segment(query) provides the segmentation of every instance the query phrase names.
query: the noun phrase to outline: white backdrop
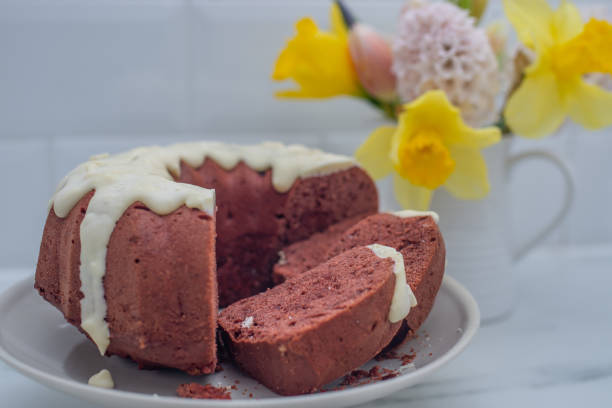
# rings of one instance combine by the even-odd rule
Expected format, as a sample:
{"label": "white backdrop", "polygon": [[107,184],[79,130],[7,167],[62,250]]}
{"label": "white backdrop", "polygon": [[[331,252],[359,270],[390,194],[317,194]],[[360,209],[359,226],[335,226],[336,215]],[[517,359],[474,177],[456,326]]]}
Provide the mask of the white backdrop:
{"label": "white backdrop", "polygon": [[[34,267],[49,198],[61,176],[94,153],[119,151],[133,146],[199,139],[215,139],[250,142],[268,139],[298,142],[348,154],[381,122],[377,113],[359,101],[343,99],[315,102],[289,102],[276,100],[272,93],[278,86],[269,80],[273,61],[286,38],[292,34],[295,19],[308,14],[326,26],[329,3],[325,0],[273,1],[203,0],[8,0],[0,1],[0,178],[2,187],[0,245],[0,267]],[[612,242],[612,218],[606,215],[612,201],[612,161],[612,131],[588,133],[569,125],[561,133],[543,141],[516,140],[514,150],[542,147],[561,153],[574,170],[578,193],[570,216],[544,244],[549,246],[596,245]],[[521,234],[533,232],[551,213],[562,196],[560,176],[547,164],[527,163],[517,171],[512,181],[513,211],[510,215]],[[380,29],[392,34],[401,0],[373,1],[347,0],[357,14]],[[501,18],[500,0],[492,0],[487,19]]]}

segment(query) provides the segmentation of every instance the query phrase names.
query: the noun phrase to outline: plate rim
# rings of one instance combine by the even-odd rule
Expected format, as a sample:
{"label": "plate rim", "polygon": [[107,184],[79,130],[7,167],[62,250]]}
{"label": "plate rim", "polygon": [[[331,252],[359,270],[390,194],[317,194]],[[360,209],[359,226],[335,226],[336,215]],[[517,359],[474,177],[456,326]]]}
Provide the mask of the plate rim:
{"label": "plate rim", "polygon": [[[170,405],[180,407],[247,407],[251,408],[264,407],[283,407],[289,404],[317,404],[340,398],[348,400],[360,399],[362,404],[416,384],[455,358],[467,347],[480,327],[480,311],[475,299],[468,290],[455,279],[445,273],[441,287],[447,290],[463,305],[466,316],[466,325],[457,341],[450,349],[427,365],[416,370],[388,380],[338,391],[292,396],[238,400],[205,400],[189,399],[172,396],[158,396],[130,391],[97,388],[77,381],[56,376],[25,363],[7,351],[0,340],[0,359],[23,375],[45,386],[78,398],[94,402],[106,401],[112,403],[136,405],[145,403],[151,407],[166,407]],[[0,294],[0,312],[10,306],[11,301],[28,290],[32,290],[33,275],[15,283]]]}

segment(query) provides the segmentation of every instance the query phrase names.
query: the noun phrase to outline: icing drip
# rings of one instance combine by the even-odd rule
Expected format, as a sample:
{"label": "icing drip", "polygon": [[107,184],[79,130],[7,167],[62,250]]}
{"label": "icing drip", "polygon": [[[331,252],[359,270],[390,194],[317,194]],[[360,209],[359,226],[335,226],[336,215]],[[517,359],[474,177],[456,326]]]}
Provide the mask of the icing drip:
{"label": "icing drip", "polygon": [[215,209],[215,195],[213,190],[173,181],[180,175],[181,160],[195,168],[200,167],[208,156],[228,171],[242,161],[256,171],[272,170],[272,184],[279,193],[288,191],[297,178],[327,174],[355,166],[351,158],[331,154],[297,145],[286,146],[279,143],[269,142],[251,146],[232,145],[215,142],[197,142],[174,145],[163,148],[158,146],[139,148],[116,155],[98,155],[74,169],[62,180],[50,203],[58,217],[66,217],[79,200],[90,191],[95,191],[80,227],[81,251],[80,257],[81,303],[81,326],[98,347],[100,353],[104,355],[109,343],[110,333],[106,320],[106,304],[104,296],[103,279],[106,269],[106,255],[108,243],[116,223],[127,208],[138,200],[159,215],[169,214],[183,205],[201,210],[212,215]]}
{"label": "icing drip", "polygon": [[[226,170],[230,170],[241,161],[256,171],[264,171],[272,168],[272,184],[279,193],[287,192],[298,178],[304,178],[324,175],[343,170],[356,166],[356,162],[350,157],[328,153],[300,145],[285,145],[274,142],[266,142],[256,145],[243,145],[227,144],[216,142],[197,142],[170,146],[168,150],[194,168],[199,167],[208,156]],[[177,166],[173,172],[179,173],[178,161]]]}
{"label": "icing drip", "polygon": [[407,218],[423,216],[431,216],[433,220],[437,223],[439,223],[439,216],[436,212],[432,211],[427,211],[407,210],[403,210],[401,211],[393,212],[389,213],[391,214],[401,218]]}
{"label": "icing drip", "polygon": [[104,369],[89,378],[88,383],[89,385],[104,388],[110,389],[114,388],[114,382],[110,372],[106,369]]}
{"label": "icing drip", "polygon": [[417,305],[417,300],[406,280],[404,261],[403,257],[400,252],[390,247],[378,244],[372,244],[367,247],[379,258],[391,258],[394,262],[394,267],[393,272],[396,278],[395,286],[389,313],[389,322],[395,323],[405,318],[408,314],[411,308]]}

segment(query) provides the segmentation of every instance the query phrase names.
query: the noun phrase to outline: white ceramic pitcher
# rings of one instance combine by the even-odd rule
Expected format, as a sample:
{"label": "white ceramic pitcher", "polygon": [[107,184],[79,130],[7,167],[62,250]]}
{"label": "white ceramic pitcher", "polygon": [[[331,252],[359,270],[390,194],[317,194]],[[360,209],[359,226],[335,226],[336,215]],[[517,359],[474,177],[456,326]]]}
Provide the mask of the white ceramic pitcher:
{"label": "white ceramic pitcher", "polygon": [[[447,272],[456,278],[469,289],[479,303],[483,323],[487,323],[507,316],[516,304],[516,289],[511,265],[536,246],[558,226],[569,210],[573,197],[574,186],[570,170],[560,158],[553,153],[541,150],[526,151],[515,155],[510,154],[511,138],[506,138],[501,142],[482,151],[487,162],[491,190],[486,199],[475,201],[466,201],[455,199],[443,189],[436,191],[433,198],[431,208],[440,215],[440,227],[443,233],[447,250]],[[535,236],[520,243],[516,248],[512,248],[511,238],[513,229],[510,224],[511,198],[508,193],[508,179],[512,170],[516,164],[529,159],[544,159],[558,167],[565,181],[565,196],[556,214],[551,219],[549,214],[542,214],[543,222],[548,222]],[[381,208],[393,209],[397,207],[389,184],[385,182],[381,186]]]}

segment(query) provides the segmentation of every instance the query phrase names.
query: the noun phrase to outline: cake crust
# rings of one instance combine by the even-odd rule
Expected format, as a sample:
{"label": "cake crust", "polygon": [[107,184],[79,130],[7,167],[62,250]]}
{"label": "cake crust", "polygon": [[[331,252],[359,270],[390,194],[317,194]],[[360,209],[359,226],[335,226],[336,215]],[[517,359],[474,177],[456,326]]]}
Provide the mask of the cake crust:
{"label": "cake crust", "polygon": [[[159,216],[137,201],[127,209],[116,225],[109,243],[107,255],[107,270],[104,279],[105,296],[107,301],[107,319],[111,335],[107,355],[118,355],[131,358],[142,367],[168,366],[180,369],[192,374],[212,373],[217,363],[215,338],[217,306],[217,285],[215,273],[215,219],[203,211],[181,207],[167,216]],[[90,192],[78,202],[67,217],[59,218],[51,208],[46,225],[36,273],[35,287],[44,298],[62,311],[67,321],[80,329],[81,317],[79,301],[82,297],[79,273],[80,259],[79,229],[93,192]],[[187,241],[184,237],[199,237]]]}

